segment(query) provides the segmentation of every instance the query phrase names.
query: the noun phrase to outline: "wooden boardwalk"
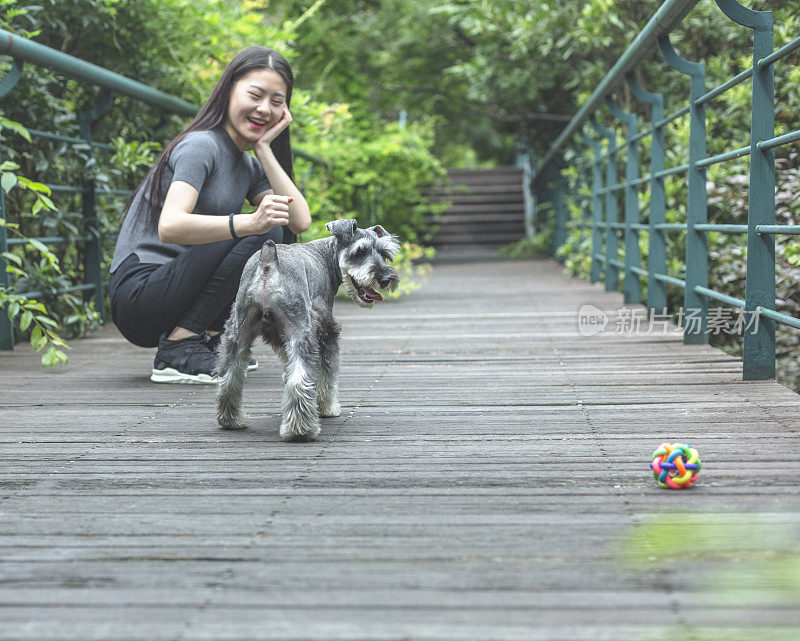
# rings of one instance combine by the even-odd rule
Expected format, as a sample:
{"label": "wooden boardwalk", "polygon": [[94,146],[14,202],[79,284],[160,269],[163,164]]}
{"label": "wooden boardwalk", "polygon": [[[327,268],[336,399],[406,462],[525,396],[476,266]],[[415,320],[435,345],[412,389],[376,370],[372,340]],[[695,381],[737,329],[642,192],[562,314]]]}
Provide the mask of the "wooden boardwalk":
{"label": "wooden boardwalk", "polygon": [[[423,290],[365,312],[346,302],[336,303],[343,330],[342,417],[325,421],[319,442],[286,445],[277,438],[281,382],[277,363],[259,343],[260,368],[248,377],[245,402],[252,426],[241,433],[216,429],[212,387],[150,385],[151,352],[130,346],[110,327],[73,344],[69,367],[45,371],[26,345],[0,355],[0,640],[65,640],[268,639],[281,640],[493,640],[800,639],[799,594],[764,570],[776,562],[797,572],[800,535],[800,397],[773,382],[742,383],[740,362],[711,347],[684,346],[676,336],[614,334],[614,315],[604,334],[585,338],[577,332],[577,310],[586,303],[612,312],[622,307],[621,296],[564,275],[552,261],[440,264]],[[698,485],[686,492],[660,491],[648,471],[649,454],[663,440],[687,440],[700,450],[705,466]],[[669,554],[670,537],[687,535],[676,519],[696,532]],[[733,578],[722,587],[714,583],[719,576]]]}

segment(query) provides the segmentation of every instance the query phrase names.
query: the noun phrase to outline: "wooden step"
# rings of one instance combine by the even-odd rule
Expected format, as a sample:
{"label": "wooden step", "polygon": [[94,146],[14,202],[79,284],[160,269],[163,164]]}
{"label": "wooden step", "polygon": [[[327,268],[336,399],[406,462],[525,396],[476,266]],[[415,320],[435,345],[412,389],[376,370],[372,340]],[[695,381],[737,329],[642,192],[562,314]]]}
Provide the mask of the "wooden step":
{"label": "wooden step", "polygon": [[452,224],[439,227],[439,231],[436,237],[443,237],[449,234],[454,234],[458,235],[465,234],[480,234],[482,231],[491,230],[496,233],[500,233],[517,234],[524,233],[524,224],[520,221],[508,221],[506,222],[494,222],[459,224]]}
{"label": "wooden step", "polygon": [[485,232],[478,234],[456,234],[443,237],[438,237],[433,240],[431,245],[435,247],[456,247],[479,246],[500,246],[505,245],[520,239],[522,236],[502,233]]}
{"label": "wooden step", "polygon": [[494,216],[490,219],[488,215],[485,217],[480,217],[458,218],[450,219],[445,222],[434,219],[433,223],[439,225],[441,229],[451,229],[465,227],[480,227],[489,224],[506,227],[519,228],[524,227],[524,221],[522,216],[516,217],[498,216]]}
{"label": "wooden step", "polygon": [[452,204],[446,211],[430,218],[431,224],[439,227],[430,244],[439,248],[456,248],[460,249],[498,247],[517,240],[524,236],[524,203],[522,189],[522,170],[516,167],[501,167],[490,170],[453,170],[448,172],[449,185],[433,192],[432,199],[438,201],[448,201]]}
{"label": "wooden step", "polygon": [[510,216],[515,215],[524,216],[523,204],[519,202],[510,202],[508,203],[494,203],[489,206],[482,204],[464,204],[460,203],[452,205],[443,214],[481,215],[485,213],[500,214],[502,213]]}
{"label": "wooden step", "polygon": [[448,199],[453,205],[478,204],[494,204],[523,203],[523,197],[520,188],[520,192],[508,192],[492,194],[472,194],[462,195],[457,198]]}
{"label": "wooden step", "polygon": [[461,192],[488,187],[499,186],[505,186],[511,188],[518,188],[522,186],[522,181],[521,177],[495,178],[487,177],[479,181],[477,180],[467,182],[467,181],[451,179],[449,183],[438,188],[436,192]]}
{"label": "wooden step", "polygon": [[511,223],[519,225],[524,225],[524,217],[522,211],[511,214],[505,212],[487,211],[478,212],[467,214],[454,213],[451,209],[444,214],[430,218],[432,224],[441,225],[466,224],[481,223]]}
{"label": "wooden step", "polygon": [[463,178],[467,179],[474,178],[482,178],[488,176],[493,176],[522,175],[522,169],[515,166],[503,166],[489,169],[454,169],[448,170],[448,176],[452,178]]}
{"label": "wooden step", "polygon": [[477,186],[471,186],[460,189],[455,186],[438,190],[431,193],[432,197],[439,200],[455,200],[466,196],[475,195],[488,195],[512,193],[521,194],[521,183],[513,184],[489,184]]}

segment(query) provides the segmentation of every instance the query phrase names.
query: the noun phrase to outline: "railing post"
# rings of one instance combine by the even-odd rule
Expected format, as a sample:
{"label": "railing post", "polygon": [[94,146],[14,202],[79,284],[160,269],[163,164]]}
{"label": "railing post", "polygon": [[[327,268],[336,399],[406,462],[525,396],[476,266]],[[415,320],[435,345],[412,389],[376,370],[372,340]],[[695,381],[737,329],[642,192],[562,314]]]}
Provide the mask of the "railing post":
{"label": "railing post", "polygon": [[640,266],[639,238],[638,231],[631,225],[638,224],[639,218],[638,187],[632,183],[639,178],[639,169],[637,143],[633,139],[637,133],[637,115],[626,112],[610,99],[606,98],[606,103],[612,115],[626,125],[626,172],[624,192],[624,261],[625,267],[623,281],[623,289],[624,303],[629,304],[639,303],[641,298],[639,276],[631,268]]}
{"label": "railing post", "polygon": [[533,237],[535,233],[534,228],[534,200],[531,187],[532,175],[532,166],[530,160],[530,152],[526,150],[522,156],[523,184],[523,201],[524,221],[527,238]]}
{"label": "railing post", "polygon": [[[550,205],[552,221],[556,226],[558,223],[558,218],[557,203],[559,196],[560,169],[553,164],[544,169],[543,174],[537,182],[536,195],[536,199],[538,204],[549,203]],[[550,250],[551,254],[555,254],[555,234],[550,243]],[[537,212],[537,222],[543,222],[539,217],[539,212]]]}
{"label": "railing post", "polygon": [[[536,170],[532,168],[531,179],[529,183],[530,187],[531,205],[531,216],[530,221],[531,237],[537,234],[539,230],[538,211],[540,199],[539,198],[539,190]],[[527,233],[527,225],[526,227],[526,235]]]}
{"label": "railing post", "polygon": [[665,222],[666,203],[664,177],[656,175],[665,169],[665,153],[664,126],[656,125],[664,118],[663,95],[659,93],[651,93],[640,86],[633,74],[629,73],[626,77],[626,81],[634,96],[651,107],[651,121],[653,130],[651,142],[650,165],[650,211],[648,219],[648,262],[647,305],[649,310],[658,310],[664,313],[667,306],[666,283],[655,278],[655,273],[666,274],[666,238],[664,229],[659,229],[655,226]]}
{"label": "railing post", "polygon": [[775,279],[775,243],[773,234],[758,234],[754,228],[758,225],[775,225],[775,162],[773,149],[762,150],[757,147],[757,143],[774,137],[774,73],[772,64],[760,66],[758,61],[773,53],[773,17],[771,11],[753,11],[732,0],[717,0],[717,5],[730,19],[753,30],[753,67],[748,220],[748,232],[745,301],[747,314],[757,325],[757,331],[745,331],[743,351],[743,380],[760,380],[776,378],[775,349],[775,321],[766,317],[754,318],[760,308],[774,309],[776,292]]}
{"label": "railing post", "polygon": [[700,323],[686,322],[684,329],[684,344],[703,344],[708,342],[707,327],[707,299],[695,291],[696,287],[708,287],[708,262],[706,233],[695,229],[696,225],[707,223],[707,196],[705,178],[706,172],[705,167],[698,167],[696,163],[706,157],[706,125],[704,104],[697,104],[697,99],[705,93],[705,73],[703,64],[690,61],[679,56],[672,46],[667,35],[658,37],[658,45],[665,62],[674,69],[690,77],[690,132],[687,195],[687,221],[685,267],[684,315],[687,320],[694,312],[699,314]]}
{"label": "railing post", "polygon": [[[84,266],[87,283],[94,284],[93,297],[95,309],[100,315],[102,322],[105,323],[105,300],[103,271],[101,266],[102,254],[101,239],[97,220],[95,182],[92,172],[87,172],[89,176],[85,182],[82,197],[82,213],[86,230],[92,239],[86,242],[84,250]],[[78,117],[81,137],[87,142],[87,164],[94,162],[94,151],[91,142],[91,126],[104,115],[111,103],[112,95],[111,91],[104,91],[94,108],[90,110],[79,113]]]}
{"label": "railing post", "polygon": [[590,124],[598,134],[606,138],[608,145],[606,164],[606,188],[605,209],[606,241],[605,287],[605,291],[616,291],[619,287],[619,275],[617,267],[610,262],[617,260],[618,250],[618,242],[615,225],[618,221],[618,201],[617,192],[614,187],[617,182],[616,147],[616,132],[609,129],[599,124],[593,115],[589,120]]}
{"label": "railing post", "polygon": [[603,213],[600,192],[602,188],[601,157],[602,144],[588,137],[582,130],[578,130],[579,135],[582,141],[593,150],[592,171],[591,204],[592,218],[592,249],[590,278],[592,283],[598,282],[600,278],[600,271],[601,265],[598,256],[602,253],[603,243],[601,229]]}
{"label": "railing post", "polygon": [[540,208],[543,207],[544,203],[551,202],[551,190],[548,182],[548,178],[551,171],[549,167],[545,167],[541,171],[536,181],[533,186],[534,206],[533,226],[536,234],[541,230],[541,226],[544,219],[541,214]]}
{"label": "railing post", "polygon": [[522,184],[524,225],[527,238],[531,238],[535,235],[534,218],[534,200],[531,185],[532,176],[531,147],[527,133],[523,130],[518,140],[518,151],[516,164],[522,169]]}
{"label": "railing post", "polygon": [[566,187],[567,179],[560,173],[555,177],[554,196],[553,200],[555,219],[555,228],[552,245],[553,256],[555,256],[557,249],[566,242],[568,214],[566,204]]}
{"label": "railing post", "polygon": [[[591,208],[589,198],[583,197],[580,193],[582,187],[578,187],[577,194],[581,202],[581,221],[580,234],[581,244],[583,244],[585,229],[584,224],[591,224]],[[581,173],[581,180],[580,184],[588,190],[591,191],[590,174],[590,169],[587,164]],[[593,227],[589,227],[590,231]]]}

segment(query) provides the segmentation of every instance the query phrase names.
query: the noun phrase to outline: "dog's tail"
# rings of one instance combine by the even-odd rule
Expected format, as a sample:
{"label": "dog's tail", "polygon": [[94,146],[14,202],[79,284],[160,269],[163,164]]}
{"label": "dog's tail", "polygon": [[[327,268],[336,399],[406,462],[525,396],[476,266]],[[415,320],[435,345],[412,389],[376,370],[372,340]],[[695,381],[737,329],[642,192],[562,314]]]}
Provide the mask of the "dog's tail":
{"label": "dog's tail", "polygon": [[276,244],[273,240],[268,239],[264,244],[261,250],[259,259],[261,268],[265,271],[276,268],[278,264]]}

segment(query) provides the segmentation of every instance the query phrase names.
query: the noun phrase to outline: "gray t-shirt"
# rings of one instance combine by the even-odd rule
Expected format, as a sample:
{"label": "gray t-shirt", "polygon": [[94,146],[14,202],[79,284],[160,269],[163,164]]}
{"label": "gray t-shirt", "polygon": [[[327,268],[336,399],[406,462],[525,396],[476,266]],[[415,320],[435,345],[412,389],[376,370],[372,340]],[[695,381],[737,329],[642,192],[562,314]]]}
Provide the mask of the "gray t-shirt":
{"label": "gray t-shirt", "polygon": [[[225,129],[220,128],[212,130],[191,132],[173,149],[163,173],[159,210],[170,184],[178,180],[188,183],[198,190],[199,195],[193,214],[226,215],[240,212],[246,197],[252,205],[258,194],[270,188],[268,180],[257,159],[239,150]],[[159,239],[156,225],[146,226],[146,213],[149,200],[150,182],[149,177],[137,194],[128,210],[118,238],[110,271],[114,272],[122,261],[132,254],[136,255],[141,263],[163,264],[179,255],[190,246],[164,243]]]}

